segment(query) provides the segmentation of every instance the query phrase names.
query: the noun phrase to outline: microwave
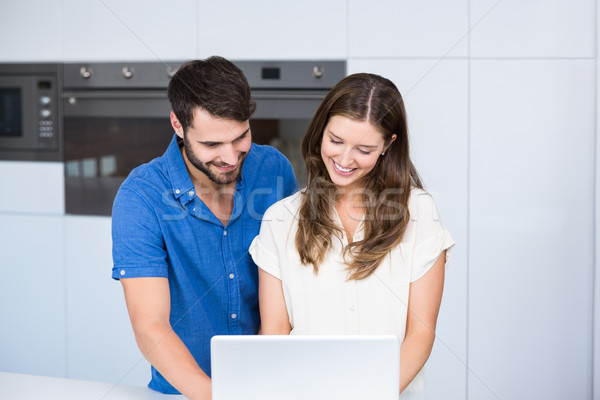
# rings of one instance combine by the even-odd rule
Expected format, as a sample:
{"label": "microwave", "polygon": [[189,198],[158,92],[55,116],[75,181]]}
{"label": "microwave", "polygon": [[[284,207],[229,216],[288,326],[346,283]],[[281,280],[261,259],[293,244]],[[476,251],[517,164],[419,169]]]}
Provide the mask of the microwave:
{"label": "microwave", "polygon": [[61,68],[59,64],[18,64],[0,64],[0,159],[9,160],[62,161],[61,108]]}

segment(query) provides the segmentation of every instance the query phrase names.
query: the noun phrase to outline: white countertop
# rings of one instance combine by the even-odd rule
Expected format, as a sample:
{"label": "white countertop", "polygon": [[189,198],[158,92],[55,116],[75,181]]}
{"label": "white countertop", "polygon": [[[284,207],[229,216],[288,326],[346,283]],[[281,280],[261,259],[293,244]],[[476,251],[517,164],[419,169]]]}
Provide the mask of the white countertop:
{"label": "white countertop", "polygon": [[183,395],[168,395],[162,394],[145,387],[128,386],[109,383],[94,382],[23,374],[0,372],[0,400],[37,400],[41,399],[48,400],[185,400]]}

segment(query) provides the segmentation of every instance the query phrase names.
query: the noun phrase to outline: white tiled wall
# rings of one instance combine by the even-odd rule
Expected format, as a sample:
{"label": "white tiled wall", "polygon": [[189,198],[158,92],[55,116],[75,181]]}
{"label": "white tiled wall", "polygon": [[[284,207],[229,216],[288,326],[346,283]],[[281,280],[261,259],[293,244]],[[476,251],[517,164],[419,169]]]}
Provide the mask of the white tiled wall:
{"label": "white tiled wall", "polygon": [[467,56],[467,43],[465,39],[468,29],[468,0],[428,0],[418,1],[402,0],[398,1],[384,0],[365,1],[361,0],[348,0],[348,37],[349,57],[364,57],[368,58],[381,57],[418,57]]}
{"label": "white tiled wall", "polygon": [[128,316],[121,284],[109,278],[112,265],[111,248],[111,221],[109,217],[67,216],[65,220],[65,239],[67,244],[65,253],[66,269],[67,307],[67,336],[69,340],[67,352],[67,377],[78,379],[143,386],[149,382],[150,366],[138,350]]}
{"label": "white tiled wall", "polygon": [[96,1],[62,0],[63,19],[62,24],[63,60],[79,61],[109,60],[113,61],[130,60],[176,60],[194,58],[196,54],[196,0],[177,0],[173,1],[155,0],[130,0],[126,1],[108,0]]}
{"label": "white tiled wall", "polygon": [[36,0],[23,0],[19,1],[4,1],[0,3],[0,61],[56,61],[62,58],[62,47],[61,28],[62,13],[61,0],[50,0],[46,1]]}
{"label": "white tiled wall", "polygon": [[521,1],[499,0],[471,0],[471,26],[474,26],[471,35],[471,57],[516,57],[520,58],[547,57],[585,57],[590,58],[595,56],[595,0],[531,0]]}
{"label": "white tiled wall", "polygon": [[235,59],[340,59],[346,58],[347,15],[346,0],[337,0],[321,1],[317,0],[295,1],[264,0],[225,2],[199,0],[197,13],[198,17],[198,55],[202,58],[216,54]]}
{"label": "white tiled wall", "polygon": [[469,398],[479,399],[510,398],[591,398],[590,351],[592,347],[591,317],[592,309],[593,246],[594,124],[594,60],[477,60],[471,66],[470,232],[469,307],[469,365],[478,378],[470,378]]}
{"label": "white tiled wall", "polygon": [[0,212],[46,214],[54,214],[59,215],[64,214],[64,179],[63,164],[59,162],[44,162],[10,161],[0,160]]}
{"label": "white tiled wall", "polygon": [[[24,0],[0,5],[0,35],[0,60],[129,60],[184,59],[219,54],[234,59],[347,59],[349,72],[370,71],[392,78],[405,96],[411,134],[413,158],[429,189],[438,201],[444,222],[458,242],[448,271],[436,342],[428,367],[429,399],[467,399],[592,398],[592,313],[594,265],[594,218],[596,119],[596,39],[597,6],[594,0],[423,0],[344,0],[296,2],[271,0],[219,2],[205,0],[101,2]],[[42,289],[49,300],[41,312],[54,314],[61,328],[52,327],[50,341],[57,342],[62,333],[68,337],[68,347],[58,345],[52,362],[34,372],[60,371],[72,377],[113,381],[123,375],[128,383],[145,384],[143,366],[128,375],[114,365],[129,366],[139,355],[131,338],[118,283],[110,282],[109,225],[107,220],[55,216],[18,220],[8,214],[1,216],[0,234],[14,257],[29,244],[7,229],[40,228],[31,239],[52,257],[43,264],[57,275],[64,265],[66,285]],[[83,354],[91,348],[90,338],[110,348],[109,330],[120,338],[128,349],[118,356],[114,346],[104,354],[90,351],[102,361],[91,367]],[[26,283],[7,286],[7,297],[37,288]],[[21,201],[0,200],[5,212],[18,213]],[[16,370],[35,360],[27,357],[0,366]],[[35,188],[26,199],[32,206],[42,190]],[[65,242],[65,254],[49,250]],[[41,239],[52,230],[57,235],[47,243]],[[28,253],[25,260],[36,264],[37,255]],[[0,169],[0,183],[12,179]],[[600,365],[600,346],[596,343],[596,366]],[[66,297],[62,312],[58,298],[62,292]],[[17,313],[8,309],[1,313],[17,319]],[[0,331],[0,335],[19,334],[14,330]],[[87,226],[93,227],[93,235],[84,235]],[[88,320],[87,309],[98,315]],[[14,348],[26,348],[25,341]]]}
{"label": "white tiled wall", "polygon": [[33,215],[13,215],[0,212],[0,266],[2,273],[0,284],[0,371],[8,371],[61,377],[66,375],[66,344],[65,326],[66,322],[65,301],[64,242],[63,216]]}

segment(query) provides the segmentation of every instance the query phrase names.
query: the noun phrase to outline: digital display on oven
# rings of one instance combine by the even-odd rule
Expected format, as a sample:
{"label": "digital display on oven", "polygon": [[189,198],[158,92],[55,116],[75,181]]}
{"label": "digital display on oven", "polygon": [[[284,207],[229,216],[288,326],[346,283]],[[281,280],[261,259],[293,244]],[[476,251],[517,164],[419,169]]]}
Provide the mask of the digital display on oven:
{"label": "digital display on oven", "polygon": [[22,123],[23,119],[22,100],[21,88],[0,88],[0,137],[19,137],[23,136],[23,130]]}

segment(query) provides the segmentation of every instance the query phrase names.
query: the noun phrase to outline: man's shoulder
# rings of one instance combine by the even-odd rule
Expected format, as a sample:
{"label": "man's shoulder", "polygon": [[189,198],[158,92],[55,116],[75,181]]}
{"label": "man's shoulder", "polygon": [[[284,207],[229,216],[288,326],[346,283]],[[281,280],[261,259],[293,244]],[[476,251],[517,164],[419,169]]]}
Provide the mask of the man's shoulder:
{"label": "man's shoulder", "polygon": [[132,170],[120,187],[119,192],[128,191],[140,194],[153,194],[157,191],[162,191],[168,188],[169,179],[163,157],[157,157],[151,161],[140,165]]}
{"label": "man's shoulder", "polygon": [[280,163],[283,161],[287,162],[287,159],[280,151],[273,147],[268,145],[261,145],[253,143],[250,151],[248,157],[250,157],[252,161],[258,164],[266,162],[271,163]]}

